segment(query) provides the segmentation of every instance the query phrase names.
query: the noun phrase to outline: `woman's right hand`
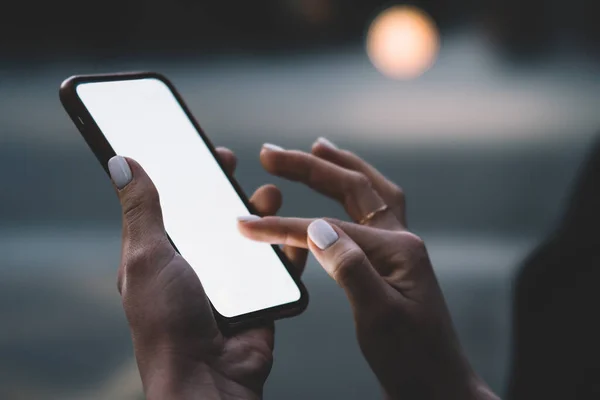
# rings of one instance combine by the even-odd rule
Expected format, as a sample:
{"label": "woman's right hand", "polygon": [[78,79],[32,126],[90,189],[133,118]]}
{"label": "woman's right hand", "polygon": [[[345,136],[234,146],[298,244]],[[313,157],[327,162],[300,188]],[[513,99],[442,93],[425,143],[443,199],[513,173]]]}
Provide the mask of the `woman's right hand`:
{"label": "woman's right hand", "polygon": [[[273,146],[265,146],[261,154],[261,160],[266,169],[275,175],[304,183],[317,191],[339,200],[355,223],[326,219],[310,219],[270,217],[240,223],[240,231],[250,239],[275,244],[282,244],[309,249],[328,273],[345,290],[353,311],[359,345],[364,355],[380,382],[389,399],[496,399],[494,395],[472,370],[457,339],[445,301],[432,267],[423,241],[406,229],[403,192],[374,168],[352,153],[341,150],[325,141],[316,141],[311,154],[298,151],[286,151]],[[365,217],[377,209],[382,210],[364,221]]]}

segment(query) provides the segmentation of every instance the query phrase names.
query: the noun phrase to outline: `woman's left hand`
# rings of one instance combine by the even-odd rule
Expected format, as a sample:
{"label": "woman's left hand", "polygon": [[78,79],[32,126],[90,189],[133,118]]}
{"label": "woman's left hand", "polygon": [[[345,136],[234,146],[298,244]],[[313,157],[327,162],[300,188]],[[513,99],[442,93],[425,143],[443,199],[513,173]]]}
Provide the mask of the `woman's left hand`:
{"label": "woman's left hand", "polygon": [[[108,164],[123,210],[123,229],[122,258],[118,276],[118,286],[131,330],[135,353],[147,399],[186,398],[221,399],[258,399],[262,397],[263,386],[271,368],[274,342],[274,325],[250,329],[229,337],[223,336],[216,324],[210,304],[198,277],[188,263],[174,250],[165,233],[157,190],[148,176],[137,162],[116,155]],[[250,201],[260,215],[274,215],[281,205],[281,193],[274,185],[266,185],[256,191]],[[305,263],[307,250],[285,247],[284,251],[301,272]],[[221,148],[217,151],[227,172],[233,174],[237,160],[231,151]]]}

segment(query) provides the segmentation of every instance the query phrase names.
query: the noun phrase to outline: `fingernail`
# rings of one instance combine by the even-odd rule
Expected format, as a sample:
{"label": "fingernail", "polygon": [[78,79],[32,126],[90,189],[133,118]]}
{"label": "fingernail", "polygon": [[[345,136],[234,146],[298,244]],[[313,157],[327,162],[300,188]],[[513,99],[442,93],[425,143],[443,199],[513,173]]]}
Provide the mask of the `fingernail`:
{"label": "fingernail", "polygon": [[315,144],[320,144],[331,149],[338,149],[338,148],[334,143],[327,139],[323,137],[319,137],[316,141]]}
{"label": "fingernail", "polygon": [[237,219],[240,222],[249,222],[259,220],[262,218],[256,215],[247,215],[245,216],[238,216]]}
{"label": "fingernail", "polygon": [[111,158],[108,162],[108,167],[111,178],[115,185],[119,189],[123,189],[126,185],[130,183],[132,179],[132,173],[130,168],[125,158],[118,155]]}
{"label": "fingernail", "polygon": [[264,145],[263,143],[263,148],[268,150],[271,151],[282,151],[285,149],[281,147],[274,144],[269,143],[265,143]]}
{"label": "fingernail", "polygon": [[309,226],[307,231],[310,238],[321,250],[325,250],[335,243],[339,238],[337,232],[333,229],[331,225],[324,220],[319,219],[312,222]]}

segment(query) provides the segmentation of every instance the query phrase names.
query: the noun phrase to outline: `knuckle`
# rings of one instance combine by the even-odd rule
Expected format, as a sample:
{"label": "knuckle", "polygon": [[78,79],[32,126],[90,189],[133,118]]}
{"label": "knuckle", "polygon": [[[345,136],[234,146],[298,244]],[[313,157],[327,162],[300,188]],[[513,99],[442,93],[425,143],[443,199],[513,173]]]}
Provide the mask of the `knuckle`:
{"label": "knuckle", "polygon": [[415,250],[425,250],[425,243],[423,239],[417,235],[411,232],[405,231],[404,232],[400,232],[402,239],[406,246]]}
{"label": "knuckle", "polygon": [[405,194],[403,190],[399,187],[395,185],[393,185],[391,189],[391,197],[393,202],[397,204],[404,204],[405,198]]}
{"label": "knuckle", "polygon": [[143,216],[145,212],[145,208],[143,203],[140,199],[136,198],[132,198],[123,208],[123,216],[125,220],[128,224],[134,222],[138,220]]}
{"label": "knuckle", "polygon": [[128,249],[125,255],[123,265],[123,272],[121,280],[123,280],[127,276],[139,276],[143,271],[151,258],[148,249],[139,247],[141,248]]}
{"label": "knuckle", "polygon": [[319,165],[314,158],[311,158],[305,162],[303,167],[300,172],[302,175],[300,179],[310,184],[317,184],[323,181],[324,175],[321,168],[319,168]]}
{"label": "knuckle", "polygon": [[425,250],[426,246],[424,240],[419,236],[409,231],[396,231],[391,233],[391,241],[390,245],[394,244],[399,245],[403,248],[413,251]]}
{"label": "knuckle", "polygon": [[351,181],[355,189],[360,190],[371,188],[371,182],[369,178],[364,174],[360,172],[352,172]]}
{"label": "knuckle", "polygon": [[150,185],[147,189],[142,192],[136,192],[131,194],[125,203],[123,209],[123,213],[126,220],[130,222],[135,222],[149,213],[154,213],[160,210],[160,200],[158,192],[154,185]]}
{"label": "knuckle", "polygon": [[131,272],[132,268],[134,269],[140,265],[145,264],[149,258],[149,251],[144,247],[128,247],[124,255],[124,266],[123,270],[127,273]]}
{"label": "knuckle", "polygon": [[349,150],[341,150],[340,152],[343,156],[345,158],[350,161],[354,161],[354,163],[359,162],[364,162],[360,156],[359,156],[355,153]]}
{"label": "knuckle", "polygon": [[328,217],[324,217],[320,219],[322,219],[329,223],[331,225],[333,225],[337,227],[347,234],[352,231],[353,226],[351,225],[356,225],[355,223],[342,220],[335,218]]}
{"label": "knuckle", "polygon": [[157,189],[155,185],[152,184],[147,187],[144,194],[144,197],[149,203],[154,204],[159,204],[160,202],[160,197]]}
{"label": "knuckle", "polygon": [[399,246],[403,250],[398,254],[401,254],[404,261],[418,264],[422,260],[428,258],[426,246],[422,238],[408,231],[394,232],[396,246]]}
{"label": "knuckle", "polygon": [[293,233],[291,228],[287,225],[280,223],[280,228],[283,239],[282,241],[284,245],[288,245],[293,243],[294,241]]}
{"label": "knuckle", "polygon": [[148,266],[152,263],[157,262],[164,258],[167,254],[173,252],[172,248],[169,244],[168,246],[165,238],[148,238],[142,245],[136,246],[126,246],[125,248],[123,260],[122,273],[120,273],[119,281],[121,282],[127,277],[136,277],[142,275],[149,270]]}
{"label": "knuckle", "polygon": [[335,218],[328,217],[324,217],[320,219],[322,219],[331,225],[335,225],[341,227],[341,226],[343,223],[344,222],[340,220]]}
{"label": "knuckle", "polygon": [[365,253],[359,247],[353,247],[345,250],[336,257],[335,268],[333,272],[334,278],[336,281],[341,282],[347,281],[353,278],[360,268],[364,268],[367,261]]}
{"label": "knuckle", "polygon": [[371,190],[372,186],[371,182],[368,177],[364,174],[360,172],[354,171],[349,171],[348,174],[349,174],[348,178],[344,180],[342,184],[343,194],[342,193],[343,201],[346,203],[351,201],[366,191]]}

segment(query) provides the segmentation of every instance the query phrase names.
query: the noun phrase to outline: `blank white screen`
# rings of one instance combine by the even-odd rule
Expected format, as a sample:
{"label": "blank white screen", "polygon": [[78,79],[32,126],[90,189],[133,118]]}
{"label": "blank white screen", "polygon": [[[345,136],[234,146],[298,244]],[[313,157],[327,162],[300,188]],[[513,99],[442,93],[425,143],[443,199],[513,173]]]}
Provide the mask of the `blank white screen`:
{"label": "blank white screen", "polygon": [[238,232],[236,217],[250,214],[189,119],[166,84],[159,79],[145,79],[78,84],[77,90],[78,95],[117,154],[133,158],[141,164],[158,189],[166,230],[181,254],[190,264],[200,279],[209,298],[218,312],[228,318],[300,300],[301,292],[270,245],[249,241]]}

